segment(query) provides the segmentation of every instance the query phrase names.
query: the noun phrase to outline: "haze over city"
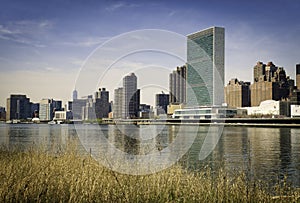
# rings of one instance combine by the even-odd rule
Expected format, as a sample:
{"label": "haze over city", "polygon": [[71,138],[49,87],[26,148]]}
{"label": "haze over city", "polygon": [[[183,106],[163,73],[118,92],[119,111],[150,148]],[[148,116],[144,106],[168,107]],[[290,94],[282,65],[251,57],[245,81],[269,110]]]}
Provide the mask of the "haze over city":
{"label": "haze over city", "polygon": [[[76,79],[82,66],[90,54],[98,47],[108,40],[124,33],[142,29],[158,29],[167,30],[183,36],[213,26],[220,26],[225,28],[225,85],[232,78],[236,77],[241,80],[252,81],[252,69],[257,61],[273,61],[276,65],[284,67],[288,75],[295,79],[295,66],[299,61],[300,27],[297,14],[300,7],[300,2],[294,1],[253,1],[249,2],[231,1],[211,1],[207,2],[179,1],[162,2],[158,1],[87,1],[53,1],[45,3],[38,1],[5,1],[1,2],[0,15],[0,82],[0,106],[5,106],[6,98],[15,93],[26,94],[33,102],[38,102],[43,98],[63,99],[64,103],[71,99],[72,92],[76,84]],[[120,74],[127,74],[127,68],[135,68],[149,66],[151,58],[157,70],[143,76],[144,71],[137,72],[138,80],[138,86],[143,86],[143,81],[150,77],[155,77],[162,69],[157,69],[157,66],[168,67],[170,72],[178,66],[183,65],[183,61],[171,59],[165,61],[153,52],[144,60],[136,61],[144,55],[126,59],[131,63],[121,64]],[[154,95],[146,94],[141,97],[143,103],[154,104]],[[162,82],[161,87],[168,86],[168,71],[164,69],[163,74],[159,76],[166,79]],[[110,86],[106,83],[102,84],[112,93],[116,86]],[[178,43],[179,48],[185,49],[182,44]],[[155,88],[156,93],[160,93],[160,88]],[[108,67],[98,67],[104,71]],[[79,91],[79,96],[86,96]]]}

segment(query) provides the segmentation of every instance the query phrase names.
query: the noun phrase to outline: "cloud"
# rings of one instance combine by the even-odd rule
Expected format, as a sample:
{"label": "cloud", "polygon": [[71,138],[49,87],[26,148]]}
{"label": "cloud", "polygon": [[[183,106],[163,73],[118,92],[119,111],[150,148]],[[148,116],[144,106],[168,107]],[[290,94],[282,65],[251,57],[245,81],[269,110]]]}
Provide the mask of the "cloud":
{"label": "cloud", "polygon": [[174,16],[176,13],[177,12],[173,10],[169,12],[168,15],[170,17]]}
{"label": "cloud", "polygon": [[140,7],[138,6],[140,5],[131,3],[123,2],[119,2],[115,3],[106,7],[105,10],[112,12],[113,12],[120,9],[125,8],[131,8]]}
{"label": "cloud", "polygon": [[61,42],[60,45],[70,46],[75,47],[91,47],[102,44],[104,42],[111,38],[109,37],[84,37],[82,38],[78,38],[71,41],[69,41]]}
{"label": "cloud", "polygon": [[0,39],[19,43],[35,47],[44,47],[47,45],[40,43],[41,40],[53,26],[53,22],[46,20],[39,21],[33,20],[23,20],[21,21],[14,21],[8,22],[4,24],[0,24]]}

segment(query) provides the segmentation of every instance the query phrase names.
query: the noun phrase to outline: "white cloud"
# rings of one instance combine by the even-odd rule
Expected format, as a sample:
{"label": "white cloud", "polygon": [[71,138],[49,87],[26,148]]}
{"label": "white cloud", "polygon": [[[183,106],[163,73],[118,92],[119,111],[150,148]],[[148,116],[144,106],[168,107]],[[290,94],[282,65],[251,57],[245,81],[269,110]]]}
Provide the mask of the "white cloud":
{"label": "white cloud", "polygon": [[59,43],[57,44],[62,45],[76,47],[91,47],[99,45],[103,43],[109,39],[111,38],[109,37],[81,37],[83,38],[78,38],[71,41],[67,41]]}
{"label": "white cloud", "polygon": [[0,25],[0,39],[11,41],[31,46],[38,47],[44,47],[47,45],[42,44],[40,41],[53,26],[53,22],[47,20],[37,21],[21,20],[23,21],[13,21]]}
{"label": "white cloud", "polygon": [[106,10],[111,12],[124,8],[130,8],[139,7],[139,4],[136,4],[124,2],[117,2],[113,4],[109,6],[108,6],[105,8]]}

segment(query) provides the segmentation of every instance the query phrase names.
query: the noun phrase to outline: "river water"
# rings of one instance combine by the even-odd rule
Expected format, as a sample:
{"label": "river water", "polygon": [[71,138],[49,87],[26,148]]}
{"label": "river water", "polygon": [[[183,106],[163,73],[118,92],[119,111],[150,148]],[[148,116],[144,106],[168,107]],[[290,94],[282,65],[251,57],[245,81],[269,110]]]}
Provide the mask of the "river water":
{"label": "river water", "polygon": [[[66,144],[70,138],[80,138],[82,146],[80,149],[83,154],[86,148],[87,153],[94,153],[98,150],[105,152],[109,151],[108,147],[116,149],[114,152],[122,152],[132,157],[136,155],[145,155],[158,152],[157,156],[166,158],[167,155],[169,159],[154,159],[160,161],[169,160],[175,157],[169,153],[173,153],[182,165],[193,170],[198,170],[205,166],[209,166],[213,169],[221,167],[230,172],[237,172],[244,171],[251,177],[275,183],[287,176],[289,181],[293,186],[300,187],[300,128],[276,127],[269,128],[261,127],[227,127],[221,128],[220,138],[216,137],[212,140],[216,145],[211,145],[211,151],[203,160],[199,160],[199,155],[203,145],[209,146],[210,144],[204,141],[207,137],[212,136],[208,133],[211,129],[210,126],[156,125],[144,125],[139,126],[131,125],[96,125],[92,124],[88,125],[80,124],[76,125],[20,124],[2,124],[0,126],[0,145],[10,148],[17,146],[25,149],[34,145],[43,145],[50,149],[57,149],[62,145]],[[99,139],[101,136],[106,138],[107,143],[103,145],[103,139]],[[126,160],[127,155],[123,160]]]}

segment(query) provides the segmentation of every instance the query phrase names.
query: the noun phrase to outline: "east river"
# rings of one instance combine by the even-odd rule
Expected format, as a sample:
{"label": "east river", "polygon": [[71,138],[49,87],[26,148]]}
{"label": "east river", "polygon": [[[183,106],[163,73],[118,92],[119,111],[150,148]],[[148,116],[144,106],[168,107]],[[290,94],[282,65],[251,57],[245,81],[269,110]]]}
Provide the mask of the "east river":
{"label": "east river", "polygon": [[[9,149],[16,147],[23,149],[35,146],[43,145],[50,150],[59,150],[60,146],[65,145],[71,139],[75,139],[80,140],[80,153],[89,153],[94,154],[97,158],[97,151],[105,152],[113,150],[114,154],[105,154],[106,158],[112,159],[115,154],[120,153],[124,155],[124,162],[129,158],[138,155],[143,156],[155,154],[156,158],[154,163],[158,165],[163,165],[166,160],[170,161],[170,166],[175,161],[192,170],[198,170],[205,166],[211,167],[212,169],[221,167],[232,173],[244,171],[249,177],[267,181],[272,184],[282,180],[286,176],[288,181],[294,186],[300,187],[300,128],[280,127],[265,128],[265,127],[224,127],[216,129],[220,132],[220,137],[216,136],[212,139],[208,136],[213,136],[214,128],[209,126],[177,125],[113,125],[79,124],[75,125],[71,124],[54,125],[42,124],[6,124],[2,123],[0,126],[0,145]],[[204,144],[206,147],[207,156],[200,158]]]}

